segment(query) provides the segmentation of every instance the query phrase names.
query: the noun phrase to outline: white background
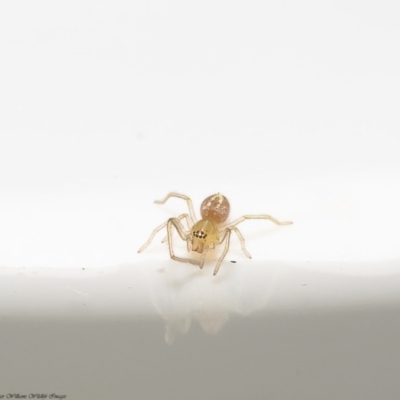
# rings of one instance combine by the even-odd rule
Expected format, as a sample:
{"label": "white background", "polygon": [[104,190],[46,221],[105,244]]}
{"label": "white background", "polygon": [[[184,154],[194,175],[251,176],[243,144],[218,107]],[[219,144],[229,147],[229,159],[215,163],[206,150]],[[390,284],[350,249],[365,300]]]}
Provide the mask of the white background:
{"label": "white background", "polygon": [[291,231],[274,244],[275,253],[263,255],[279,259],[391,259],[399,256],[395,236],[400,219],[397,205],[399,198],[399,75],[400,67],[398,9],[395,2],[221,2],[144,2],[72,1],[64,4],[47,1],[14,3],[5,1],[0,8],[0,137],[0,243],[0,263],[5,266],[47,266],[108,265],[135,260],[135,252],[153,227],[179,209],[159,214],[152,201],[175,189],[194,197],[196,208],[203,198],[217,190],[229,196],[235,217],[245,213],[269,213],[296,222]]}
{"label": "white background", "polygon": [[171,214],[160,214],[151,203],[173,189],[193,196],[196,204],[217,190],[229,196],[235,217],[247,213],[268,213],[296,222],[285,240],[285,253],[265,255],[296,260],[325,259],[391,259],[398,256],[396,234],[399,215],[398,161],[400,68],[398,10],[395,2],[229,2],[219,1],[195,3],[181,2],[81,1],[62,4],[48,1],[14,3],[5,1],[0,9],[0,111],[1,264],[5,266],[44,266],[109,265],[134,260],[136,250],[152,228]]}

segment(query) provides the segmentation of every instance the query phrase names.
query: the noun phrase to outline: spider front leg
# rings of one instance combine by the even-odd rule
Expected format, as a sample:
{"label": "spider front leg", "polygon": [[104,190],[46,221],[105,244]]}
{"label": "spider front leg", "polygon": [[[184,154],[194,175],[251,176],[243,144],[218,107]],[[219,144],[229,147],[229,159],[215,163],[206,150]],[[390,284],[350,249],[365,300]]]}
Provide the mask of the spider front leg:
{"label": "spider front leg", "polygon": [[[138,250],[138,253],[142,252],[144,250],[149,246],[153,239],[156,234],[165,227],[167,226],[168,222],[168,221],[166,222],[154,229],[146,243]],[[183,214],[176,218],[176,219],[180,221],[184,218],[188,219],[187,220],[188,225],[189,225],[191,220],[188,214]]]}
{"label": "spider front leg", "polygon": [[178,218],[170,218],[167,222],[168,242],[169,250],[171,259],[178,261],[192,263],[190,264],[197,265],[201,268],[203,267],[204,261],[203,257],[199,260],[178,257],[174,255],[172,244],[172,227],[174,226],[180,236],[182,240],[186,241],[190,240],[190,235],[186,234],[184,228],[182,224]]}
{"label": "spider front leg", "polygon": [[227,234],[228,230],[233,231],[236,233],[241,243],[241,248],[243,252],[248,258],[252,258],[250,254],[245,247],[245,240],[243,236],[237,227],[234,226],[232,227],[225,228],[225,229],[219,239],[218,245],[219,244],[221,244],[224,240]]}
{"label": "spider front leg", "polygon": [[[193,220],[191,218],[188,214],[182,214],[178,219],[182,220],[184,215],[186,217],[186,221],[188,226],[188,229],[186,231],[187,234],[190,233],[190,229],[194,224]],[[161,242],[162,243],[166,243],[168,240],[168,235],[166,235]],[[188,244],[190,243],[188,240]],[[188,251],[190,251],[189,249]]]}
{"label": "spider front leg", "polygon": [[217,273],[221,265],[224,258],[229,250],[230,240],[231,231],[235,231],[241,243],[241,248],[244,254],[249,258],[251,258],[250,254],[245,247],[245,240],[239,229],[234,226],[233,227],[229,227],[225,228],[220,237],[218,241],[218,244],[222,244],[224,240],[226,241],[224,250],[221,256],[218,261],[214,271],[214,276]]}
{"label": "spider front leg", "polygon": [[221,255],[216,264],[213,275],[216,275],[218,271],[219,270],[223,260],[225,257],[229,249],[230,241],[231,229],[227,228],[226,228],[224,232],[219,241],[219,245],[220,244],[225,240],[225,246],[223,251]]}

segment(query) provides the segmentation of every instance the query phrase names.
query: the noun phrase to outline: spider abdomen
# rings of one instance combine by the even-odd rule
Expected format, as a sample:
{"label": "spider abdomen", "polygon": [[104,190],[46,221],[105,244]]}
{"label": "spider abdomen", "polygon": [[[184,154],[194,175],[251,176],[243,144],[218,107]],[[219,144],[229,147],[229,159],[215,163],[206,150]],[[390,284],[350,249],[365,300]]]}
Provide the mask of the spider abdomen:
{"label": "spider abdomen", "polygon": [[200,210],[201,211],[201,215],[203,219],[209,220],[218,224],[222,223],[226,221],[229,215],[230,211],[230,205],[228,199],[224,196],[218,193],[208,197],[202,202]]}

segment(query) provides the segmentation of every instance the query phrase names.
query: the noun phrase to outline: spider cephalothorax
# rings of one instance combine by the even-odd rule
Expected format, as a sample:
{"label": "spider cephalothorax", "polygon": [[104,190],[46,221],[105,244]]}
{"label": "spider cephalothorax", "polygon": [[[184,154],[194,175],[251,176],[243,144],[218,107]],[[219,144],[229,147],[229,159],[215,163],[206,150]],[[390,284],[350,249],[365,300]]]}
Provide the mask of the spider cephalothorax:
{"label": "spider cephalothorax", "polygon": [[[279,225],[287,225],[293,223],[289,221],[281,222],[268,215],[246,215],[225,226],[220,225],[227,220],[230,210],[230,204],[226,197],[218,193],[208,197],[202,202],[201,209],[202,220],[197,221],[194,211],[191,199],[184,195],[177,193],[171,192],[162,201],[156,201],[154,203],[163,204],[171,197],[176,197],[186,200],[189,208],[190,215],[186,214],[182,214],[176,218],[171,218],[166,222],[155,229],[151,234],[147,242],[140,248],[138,252],[142,251],[150,244],[156,233],[167,226],[167,238],[170,255],[172,259],[197,265],[201,268],[203,268],[207,252],[216,246],[225,242],[225,246],[221,256],[218,260],[214,272],[214,276],[218,271],[229,248],[231,231],[234,231],[241,242],[241,247],[246,256],[252,258],[245,247],[245,242],[243,237],[236,225],[247,219],[267,219]],[[177,230],[181,238],[187,242],[188,252],[193,251],[201,254],[200,259],[184,258],[175,256],[172,245],[172,230],[173,226]],[[186,218],[189,229],[185,229],[181,221]]]}
{"label": "spider cephalothorax", "polygon": [[201,254],[201,253],[215,247],[214,245],[218,238],[218,229],[215,223],[209,220],[203,219],[194,224],[191,230],[189,241],[191,242],[190,249]]}

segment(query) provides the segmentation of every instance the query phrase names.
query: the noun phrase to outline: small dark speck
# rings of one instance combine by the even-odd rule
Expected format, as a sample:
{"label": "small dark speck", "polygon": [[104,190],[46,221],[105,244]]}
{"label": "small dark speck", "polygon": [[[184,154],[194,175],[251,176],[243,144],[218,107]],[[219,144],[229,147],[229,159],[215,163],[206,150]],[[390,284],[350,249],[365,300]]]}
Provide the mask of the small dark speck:
{"label": "small dark speck", "polygon": [[233,260],[229,261],[232,263],[236,263],[237,262]]}
{"label": "small dark speck", "polygon": [[302,286],[307,286],[307,284],[302,284]]}
{"label": "small dark speck", "polygon": [[128,287],[128,289],[132,289],[132,287]]}
{"label": "small dark speck", "polygon": [[85,268],[82,268],[82,270],[85,270]]}

